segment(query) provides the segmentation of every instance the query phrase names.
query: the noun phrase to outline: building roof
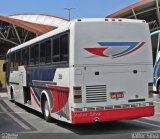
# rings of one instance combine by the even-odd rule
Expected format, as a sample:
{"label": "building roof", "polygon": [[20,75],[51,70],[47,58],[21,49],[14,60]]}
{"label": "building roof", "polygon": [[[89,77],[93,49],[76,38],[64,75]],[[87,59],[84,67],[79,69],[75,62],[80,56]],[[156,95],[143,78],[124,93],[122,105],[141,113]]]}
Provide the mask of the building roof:
{"label": "building roof", "polygon": [[48,32],[61,27],[69,23],[70,22],[66,19],[54,16],[42,14],[15,14],[17,15],[1,16],[0,17],[0,59],[4,59],[5,57],[6,52],[11,48],[21,44]]}
{"label": "building roof", "polygon": [[39,24],[47,25],[51,26],[60,27],[68,23],[69,21],[69,20],[59,17],[50,15],[42,14],[16,14],[14,15],[10,15],[7,17],[11,18],[18,19],[20,20],[29,22]]}
{"label": "building roof", "polygon": [[38,36],[46,33],[62,26],[67,24],[69,21],[66,19],[55,16],[42,14],[16,14],[14,15],[4,16],[0,16],[0,21],[3,21],[8,23],[13,24],[16,26],[23,28],[29,31],[37,34]]}
{"label": "building roof", "polygon": [[149,23],[151,31],[156,29],[160,27],[160,0],[142,0],[139,2],[124,8],[110,15],[106,16],[108,18],[120,18],[137,19],[145,20]]}
{"label": "building roof", "polygon": [[156,1],[154,0],[142,0],[139,2],[124,8],[112,14],[107,16],[107,17],[111,18],[115,17],[113,18],[123,16],[123,17],[127,16],[128,13],[128,15],[131,14],[134,16],[132,10],[132,9],[136,8],[140,8],[138,9],[141,10],[148,8],[147,4],[148,5],[149,3],[149,8],[151,4],[152,6],[152,2]]}
{"label": "building roof", "polygon": [[24,21],[22,20],[11,18],[3,16],[0,16],[0,21],[3,21],[8,23],[13,24],[16,26],[20,27],[34,33],[38,35],[38,36],[48,32],[57,28],[58,27],[46,25],[33,23]]}

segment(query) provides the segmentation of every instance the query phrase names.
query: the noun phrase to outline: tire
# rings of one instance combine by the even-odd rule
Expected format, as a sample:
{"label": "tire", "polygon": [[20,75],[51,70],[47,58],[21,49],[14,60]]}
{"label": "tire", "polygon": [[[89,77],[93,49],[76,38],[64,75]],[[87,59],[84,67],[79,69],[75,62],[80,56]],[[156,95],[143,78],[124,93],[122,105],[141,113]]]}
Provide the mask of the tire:
{"label": "tire", "polygon": [[43,104],[43,112],[44,118],[46,121],[47,122],[51,122],[52,120],[51,116],[50,115],[50,111],[49,107],[48,102],[46,99]]}
{"label": "tire", "polygon": [[10,93],[11,97],[11,102],[15,103],[14,95],[13,90],[12,88]]}

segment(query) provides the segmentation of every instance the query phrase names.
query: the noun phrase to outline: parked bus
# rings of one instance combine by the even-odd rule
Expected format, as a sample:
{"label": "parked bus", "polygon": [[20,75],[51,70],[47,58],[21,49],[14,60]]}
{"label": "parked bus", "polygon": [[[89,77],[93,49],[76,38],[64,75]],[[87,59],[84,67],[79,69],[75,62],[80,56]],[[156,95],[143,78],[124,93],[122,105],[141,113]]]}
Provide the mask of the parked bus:
{"label": "parked bus", "polygon": [[150,34],[148,25],[145,21],[125,19],[77,19],[72,21],[68,24],[39,37],[13,48],[8,51],[7,56],[6,70],[7,76],[7,87],[9,99],[36,110],[42,112],[46,121],[50,121],[52,117],[59,120],[73,124],[100,122],[140,118],[154,115],[153,99],[149,88],[152,83],[153,85],[152,52]]}
{"label": "parked bus", "polygon": [[153,57],[154,69],[154,73],[153,76],[154,74],[153,90],[156,92],[154,93],[160,94],[160,67],[159,69],[160,61],[160,31],[158,30],[159,31],[155,31],[151,33],[152,47]]}

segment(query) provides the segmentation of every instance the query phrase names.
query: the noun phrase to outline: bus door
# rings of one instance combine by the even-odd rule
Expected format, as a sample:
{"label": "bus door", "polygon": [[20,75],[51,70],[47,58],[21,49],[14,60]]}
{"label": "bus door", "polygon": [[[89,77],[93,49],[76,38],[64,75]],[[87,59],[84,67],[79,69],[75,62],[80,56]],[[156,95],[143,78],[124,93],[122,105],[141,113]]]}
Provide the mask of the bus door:
{"label": "bus door", "polygon": [[20,66],[18,67],[19,75],[19,85],[22,86],[26,86],[26,71],[24,66]]}
{"label": "bus door", "polygon": [[19,82],[20,90],[19,90],[21,94],[23,91],[23,96],[22,94],[23,99],[21,100],[25,100],[23,102],[24,104],[28,103],[26,104],[31,104],[31,97],[29,87],[27,87],[27,82],[26,75],[27,77],[26,70],[25,66],[19,66],[18,68]]}

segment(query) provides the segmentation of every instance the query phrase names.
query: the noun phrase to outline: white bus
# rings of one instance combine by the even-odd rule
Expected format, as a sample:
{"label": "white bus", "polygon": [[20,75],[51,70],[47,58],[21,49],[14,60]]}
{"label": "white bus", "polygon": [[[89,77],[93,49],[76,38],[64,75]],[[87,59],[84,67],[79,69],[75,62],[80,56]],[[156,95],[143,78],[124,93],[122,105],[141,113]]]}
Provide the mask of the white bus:
{"label": "white bus", "polygon": [[153,85],[153,89],[155,93],[160,95],[160,30],[157,30],[151,33],[152,46],[153,58],[154,67],[154,71],[153,75],[154,75]]}
{"label": "white bus", "polygon": [[73,124],[100,122],[140,118],[154,115],[153,99],[149,87],[153,82],[152,55],[150,33],[148,25],[145,21],[124,19],[77,19],[64,26],[9,50],[7,56],[7,86],[9,99],[29,107],[43,113],[45,120],[50,121],[52,117],[59,120]]}

